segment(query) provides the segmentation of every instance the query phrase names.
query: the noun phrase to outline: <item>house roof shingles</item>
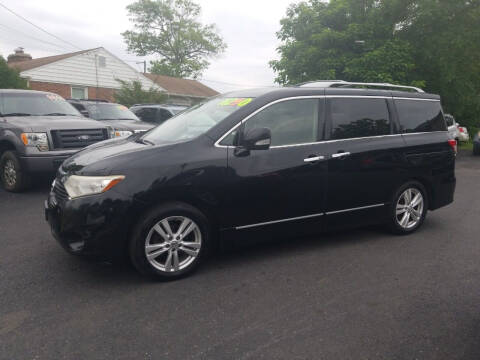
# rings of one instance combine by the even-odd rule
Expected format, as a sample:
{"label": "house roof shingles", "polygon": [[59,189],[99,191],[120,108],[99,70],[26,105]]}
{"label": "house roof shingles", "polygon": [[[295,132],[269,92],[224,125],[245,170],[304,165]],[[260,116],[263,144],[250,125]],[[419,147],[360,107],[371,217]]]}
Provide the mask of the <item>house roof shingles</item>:
{"label": "house roof shingles", "polygon": [[210,97],[215,96],[219,94],[218,92],[195,80],[186,79],[178,78],[162,75],[150,74],[148,73],[144,75],[153,81],[158,85],[163,88],[169,93],[173,94],[189,96],[198,97]]}
{"label": "house roof shingles", "polygon": [[[147,73],[145,76],[167,91],[168,93],[176,95],[198,97],[210,97],[218,95],[218,92],[195,80],[193,80],[178,78],[162,75],[151,74]],[[98,48],[58,55],[17,62],[10,63],[9,66],[16,69],[21,72],[29,70],[52,63],[91,51],[98,49]]]}
{"label": "house roof shingles", "polygon": [[20,71],[25,71],[29,70],[65,59],[91,51],[96,49],[89,49],[87,50],[83,50],[81,51],[64,54],[46,57],[38,58],[30,60],[18,62],[8,63],[9,66],[16,69]]}

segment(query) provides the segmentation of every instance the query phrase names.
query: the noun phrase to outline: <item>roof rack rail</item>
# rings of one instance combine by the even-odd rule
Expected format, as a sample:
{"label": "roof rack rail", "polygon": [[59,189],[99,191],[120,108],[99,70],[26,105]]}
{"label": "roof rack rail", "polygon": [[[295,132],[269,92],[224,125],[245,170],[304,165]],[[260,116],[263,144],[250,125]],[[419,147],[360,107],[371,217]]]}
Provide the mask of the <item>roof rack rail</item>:
{"label": "roof rack rail", "polygon": [[376,88],[391,89],[397,89],[401,91],[401,89],[414,91],[420,93],[424,93],[424,91],[417,87],[410,86],[398,85],[387,83],[377,83],[355,82],[349,82],[341,80],[318,80],[302,83],[295,86],[300,87],[316,87],[333,88],[337,87],[341,88],[366,87]]}

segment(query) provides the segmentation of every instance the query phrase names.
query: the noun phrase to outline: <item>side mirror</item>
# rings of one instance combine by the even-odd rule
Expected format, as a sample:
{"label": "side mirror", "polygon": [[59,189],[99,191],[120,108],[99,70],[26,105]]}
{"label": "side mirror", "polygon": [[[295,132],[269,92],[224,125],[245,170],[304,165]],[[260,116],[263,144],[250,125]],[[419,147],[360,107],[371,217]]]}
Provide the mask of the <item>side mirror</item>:
{"label": "side mirror", "polygon": [[269,150],[271,143],[271,133],[270,129],[266,128],[255,128],[246,132],[243,137],[241,145],[247,150]]}
{"label": "side mirror", "polygon": [[80,110],[80,113],[85,117],[89,118],[89,115],[88,111],[84,110]]}

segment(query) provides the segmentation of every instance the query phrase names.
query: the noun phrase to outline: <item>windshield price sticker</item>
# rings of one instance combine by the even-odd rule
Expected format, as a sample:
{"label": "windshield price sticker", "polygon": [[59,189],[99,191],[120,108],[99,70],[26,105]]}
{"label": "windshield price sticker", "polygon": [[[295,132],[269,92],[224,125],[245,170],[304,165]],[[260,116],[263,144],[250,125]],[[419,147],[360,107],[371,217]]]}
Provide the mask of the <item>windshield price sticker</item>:
{"label": "windshield price sticker", "polygon": [[225,99],[219,103],[219,106],[231,106],[242,107],[250,103],[253,99],[251,98],[227,98]]}

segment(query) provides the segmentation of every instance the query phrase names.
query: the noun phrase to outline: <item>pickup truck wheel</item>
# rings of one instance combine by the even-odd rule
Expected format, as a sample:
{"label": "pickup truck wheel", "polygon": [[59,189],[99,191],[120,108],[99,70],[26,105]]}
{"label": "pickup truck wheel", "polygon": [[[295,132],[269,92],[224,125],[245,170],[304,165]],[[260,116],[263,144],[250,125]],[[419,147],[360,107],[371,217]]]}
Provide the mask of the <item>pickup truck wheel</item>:
{"label": "pickup truck wheel", "polygon": [[174,202],[162,205],[151,210],[138,222],[133,231],[130,241],[130,257],[137,270],[143,274],[161,280],[175,280],[190,274],[200,263],[205,257],[209,249],[210,239],[209,223],[206,217],[197,209],[187,204]]}
{"label": "pickup truck wheel", "polygon": [[15,152],[11,151],[6,151],[0,159],[0,176],[5,190],[12,192],[20,192],[26,188],[28,184],[28,177],[22,168],[21,164]]}

